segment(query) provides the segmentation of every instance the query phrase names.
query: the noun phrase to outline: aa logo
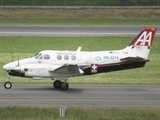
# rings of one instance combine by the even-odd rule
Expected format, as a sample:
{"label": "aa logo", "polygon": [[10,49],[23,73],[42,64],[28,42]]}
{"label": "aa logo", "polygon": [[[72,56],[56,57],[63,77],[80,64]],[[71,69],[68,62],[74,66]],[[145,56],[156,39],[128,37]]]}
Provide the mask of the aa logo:
{"label": "aa logo", "polygon": [[144,31],[142,35],[141,33],[141,35],[136,42],[135,45],[144,46],[149,46],[147,47],[151,46],[152,32],[149,32],[148,35],[146,31]]}

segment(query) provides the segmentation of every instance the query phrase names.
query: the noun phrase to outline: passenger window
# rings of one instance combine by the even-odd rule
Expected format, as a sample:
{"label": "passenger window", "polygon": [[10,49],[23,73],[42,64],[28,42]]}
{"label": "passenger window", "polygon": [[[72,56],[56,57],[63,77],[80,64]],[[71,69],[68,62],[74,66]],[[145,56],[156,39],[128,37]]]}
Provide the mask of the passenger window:
{"label": "passenger window", "polygon": [[68,60],[69,58],[68,54],[67,56],[66,54],[64,57],[65,60]]}
{"label": "passenger window", "polygon": [[44,60],[46,60],[50,59],[50,56],[47,54],[44,55]]}
{"label": "passenger window", "polygon": [[72,60],[76,60],[76,56],[72,55],[71,58]]}
{"label": "passenger window", "polygon": [[57,57],[58,60],[61,60],[62,58],[61,54],[60,56],[59,54]]}

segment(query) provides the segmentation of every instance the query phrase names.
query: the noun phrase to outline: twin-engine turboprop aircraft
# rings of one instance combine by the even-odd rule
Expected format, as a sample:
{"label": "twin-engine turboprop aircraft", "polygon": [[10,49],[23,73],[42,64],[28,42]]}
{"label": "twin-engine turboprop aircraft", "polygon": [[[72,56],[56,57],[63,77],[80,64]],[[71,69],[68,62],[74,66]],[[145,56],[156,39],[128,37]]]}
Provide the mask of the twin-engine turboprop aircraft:
{"label": "twin-engine turboprop aircraft", "polygon": [[144,28],[140,33],[133,41],[130,45],[125,48],[121,50],[98,51],[94,52],[82,52],[80,47],[75,51],[66,51],[48,50],[42,51],[35,55],[34,57],[20,60],[9,63],[3,66],[3,69],[7,71],[8,75],[7,82],[5,82],[4,87],[9,90],[12,86],[11,82],[9,82],[10,78],[10,74],[12,76],[25,77],[29,78],[38,79],[50,78],[53,80],[55,80],[53,84],[54,88],[58,89],[59,88],[63,90],[67,90],[69,87],[67,80],[70,77],[85,75],[88,75],[100,73],[120,70],[136,68],[143,67],[145,66],[145,63],[149,61],[148,57],[155,34],[156,30],[156,28]]}

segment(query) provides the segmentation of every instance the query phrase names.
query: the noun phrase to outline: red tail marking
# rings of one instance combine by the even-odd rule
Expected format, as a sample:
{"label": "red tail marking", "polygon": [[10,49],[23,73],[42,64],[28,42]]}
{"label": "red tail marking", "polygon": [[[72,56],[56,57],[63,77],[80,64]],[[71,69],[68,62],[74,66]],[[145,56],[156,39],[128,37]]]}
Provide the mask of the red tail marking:
{"label": "red tail marking", "polygon": [[148,46],[148,48],[149,50],[151,46],[154,39],[155,31],[156,33],[156,28],[144,28],[142,31],[134,40],[130,45],[133,47],[131,47],[132,49],[136,46]]}

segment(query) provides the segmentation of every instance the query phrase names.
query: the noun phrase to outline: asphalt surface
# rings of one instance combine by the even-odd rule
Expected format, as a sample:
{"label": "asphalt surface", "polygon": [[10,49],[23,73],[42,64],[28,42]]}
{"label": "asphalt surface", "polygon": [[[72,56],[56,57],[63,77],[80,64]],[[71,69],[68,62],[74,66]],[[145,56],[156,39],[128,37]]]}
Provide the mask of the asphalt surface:
{"label": "asphalt surface", "polygon": [[157,29],[156,36],[160,36],[160,26],[128,26],[130,27],[118,26],[120,27],[114,26],[115,27],[111,26],[33,26],[9,25],[0,25],[0,36],[135,36],[139,34],[141,30],[145,27],[156,27]]}
{"label": "asphalt surface", "polygon": [[1,85],[0,83],[0,106],[35,106],[48,107],[57,106],[55,107],[64,106],[78,106],[99,107],[107,108],[114,107],[124,108],[137,107],[151,107],[160,108],[160,85],[101,85],[79,84],[81,85],[70,84],[70,89],[67,91],[63,91],[54,89],[51,84],[13,84],[13,87],[9,90],[4,88],[2,83]]}

